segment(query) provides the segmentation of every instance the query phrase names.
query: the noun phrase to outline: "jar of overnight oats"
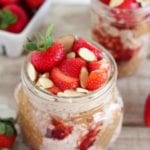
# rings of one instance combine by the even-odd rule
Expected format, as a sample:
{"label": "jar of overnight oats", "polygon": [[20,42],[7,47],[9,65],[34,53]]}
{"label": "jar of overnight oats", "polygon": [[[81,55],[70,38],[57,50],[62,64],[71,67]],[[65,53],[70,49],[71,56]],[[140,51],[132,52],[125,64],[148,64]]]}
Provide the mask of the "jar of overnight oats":
{"label": "jar of overnight oats", "polygon": [[[141,63],[145,58],[150,45],[149,46],[150,38],[150,2],[142,0],[136,0],[141,2],[132,7],[140,7],[135,9],[123,8],[122,10],[123,4],[120,8],[112,7],[117,1],[117,3],[121,2],[123,1],[118,1],[114,0],[115,2],[110,5],[112,6],[104,4],[105,0],[93,0],[91,1],[92,9],[92,38],[97,42],[101,44],[112,54],[116,61],[118,66],[118,71],[119,77],[130,75],[136,72],[139,67]],[[140,6],[135,6],[138,4]]]}
{"label": "jar of overnight oats", "polygon": [[123,104],[122,99],[119,94],[116,85],[117,71],[115,63],[112,57],[105,51],[103,51],[103,54],[108,61],[110,62],[111,66],[110,75],[109,79],[105,85],[97,90],[84,95],[73,97],[74,96],[65,97],[61,96],[53,95],[49,93],[45,90],[37,88],[31,81],[27,73],[27,67],[29,60],[25,63],[22,69],[21,76],[22,80],[21,84],[17,87],[16,92],[16,96],[18,108],[18,120],[23,134],[26,140],[30,147],[34,150],[96,150],[101,149],[103,150],[109,147],[116,139],[119,135],[122,126],[123,112]]}

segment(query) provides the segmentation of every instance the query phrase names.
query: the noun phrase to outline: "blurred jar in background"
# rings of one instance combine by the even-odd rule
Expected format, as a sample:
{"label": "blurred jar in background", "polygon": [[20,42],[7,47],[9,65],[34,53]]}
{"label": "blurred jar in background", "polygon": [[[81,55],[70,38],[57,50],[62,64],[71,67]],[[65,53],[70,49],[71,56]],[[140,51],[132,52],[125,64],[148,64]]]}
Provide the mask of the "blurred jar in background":
{"label": "blurred jar in background", "polygon": [[140,2],[139,4],[140,8],[136,8],[138,6],[132,6],[136,9],[127,9],[117,8],[115,7],[113,8],[108,5],[105,4],[99,0],[91,0],[92,10],[92,38],[97,42],[101,44],[112,54],[116,61],[118,66],[119,76],[120,77],[121,77],[135,73],[139,67],[142,61],[145,59],[148,49],[150,46],[150,5],[144,6],[146,7],[141,7]]}

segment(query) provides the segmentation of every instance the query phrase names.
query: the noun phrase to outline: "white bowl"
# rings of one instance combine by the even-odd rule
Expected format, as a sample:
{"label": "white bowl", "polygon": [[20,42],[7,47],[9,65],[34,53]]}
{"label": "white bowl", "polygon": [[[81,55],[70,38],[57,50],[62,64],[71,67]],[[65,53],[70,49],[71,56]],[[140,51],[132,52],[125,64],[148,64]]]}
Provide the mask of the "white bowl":
{"label": "white bowl", "polygon": [[38,28],[42,23],[44,18],[47,16],[51,3],[52,0],[46,0],[34,15],[25,28],[21,33],[17,33],[17,34],[1,30],[0,31],[0,53],[1,53],[5,52],[7,56],[12,57],[17,57],[21,55],[24,49],[23,50],[23,45],[27,38],[27,37],[31,37],[31,36]]}

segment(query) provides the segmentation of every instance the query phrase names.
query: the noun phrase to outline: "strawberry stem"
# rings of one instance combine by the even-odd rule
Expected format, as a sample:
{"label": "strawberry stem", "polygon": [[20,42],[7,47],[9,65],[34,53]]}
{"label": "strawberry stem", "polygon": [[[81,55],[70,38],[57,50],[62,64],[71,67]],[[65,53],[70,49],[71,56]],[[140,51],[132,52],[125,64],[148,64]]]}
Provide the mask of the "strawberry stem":
{"label": "strawberry stem", "polygon": [[6,10],[0,10],[0,29],[7,29],[5,28],[10,27],[8,26],[16,22],[17,18],[16,15],[15,15],[8,9],[4,9]]}
{"label": "strawberry stem", "polygon": [[35,51],[46,51],[48,47],[49,48],[53,43],[52,35],[53,29],[53,25],[51,24],[48,28],[48,29],[45,36],[43,36],[39,33],[37,33],[35,37],[36,37],[36,41],[33,41],[28,39],[28,41],[26,45],[25,44],[25,48],[26,48],[28,52]]}

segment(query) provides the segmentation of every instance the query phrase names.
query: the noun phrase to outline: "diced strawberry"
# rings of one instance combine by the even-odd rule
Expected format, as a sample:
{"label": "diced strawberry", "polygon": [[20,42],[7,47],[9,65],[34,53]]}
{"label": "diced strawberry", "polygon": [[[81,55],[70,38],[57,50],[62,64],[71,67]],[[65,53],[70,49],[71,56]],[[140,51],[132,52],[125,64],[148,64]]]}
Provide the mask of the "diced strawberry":
{"label": "diced strawberry", "polygon": [[60,70],[66,75],[73,77],[78,78],[80,73],[81,68],[86,65],[86,63],[83,59],[79,58],[69,58],[71,59],[66,59],[62,62],[60,66]]}
{"label": "diced strawberry", "polygon": [[100,60],[102,61],[97,61],[89,62],[88,64],[88,68],[90,72],[97,70],[105,71],[108,72],[111,68],[110,63],[109,62],[105,60]]}
{"label": "diced strawberry", "polygon": [[146,100],[145,107],[145,111],[144,115],[145,125],[149,127],[150,127],[150,94],[149,94]]}
{"label": "diced strawberry", "polygon": [[58,92],[62,92],[61,91],[58,87],[54,85],[54,86],[48,89],[48,91],[56,95]]}
{"label": "diced strawberry", "polygon": [[88,42],[81,38],[80,38],[74,43],[73,47],[73,51],[77,53],[78,53],[79,49],[82,48],[86,48],[93,52],[96,56],[98,60],[101,60],[103,58],[102,51],[94,46]]}
{"label": "diced strawberry", "polygon": [[135,0],[124,0],[124,1],[121,5],[117,6],[117,8],[124,9],[136,9],[141,7],[140,3],[139,3]]}
{"label": "diced strawberry", "polygon": [[[68,136],[68,135],[72,133],[73,127],[69,125],[65,125],[67,124],[62,120],[58,118],[53,118],[52,120],[52,124],[54,127],[54,129],[50,130],[52,129],[48,129],[47,132],[46,137],[50,138],[59,139],[57,140],[62,140]],[[49,133],[50,131],[50,135]]]}
{"label": "diced strawberry", "polygon": [[33,64],[37,71],[41,73],[50,72],[52,68],[60,64],[60,63],[65,57],[65,52],[64,48],[62,44],[56,41],[57,42],[55,42],[45,51],[39,52],[41,51],[33,51],[31,54],[31,63]]}
{"label": "diced strawberry", "polygon": [[45,0],[26,0],[26,4],[29,5],[27,6],[33,9],[36,9],[42,5]]}
{"label": "diced strawberry", "polygon": [[[9,22],[5,23],[5,20],[9,18],[5,18],[5,15],[4,18],[2,20],[4,26],[4,22],[5,24],[6,25],[1,28],[3,29],[10,32],[18,33],[22,31],[28,22],[28,17],[24,9],[21,7],[17,5],[11,4],[13,5],[8,5],[4,7],[3,6],[3,11],[8,11],[8,9],[13,16],[14,14],[15,19],[13,20],[12,18],[12,22]],[[8,23],[10,24],[7,24]]]}
{"label": "diced strawberry", "polygon": [[95,70],[97,71],[92,71],[89,76],[87,80],[86,90],[87,89],[88,90],[92,90],[90,91],[95,90],[99,88],[105,83],[106,83],[108,79],[108,75],[105,71]]}
{"label": "diced strawberry", "polygon": [[79,79],[68,76],[63,73],[59,68],[56,67],[52,69],[51,74],[51,78],[56,86],[62,90],[71,89],[76,89],[79,85]]}

